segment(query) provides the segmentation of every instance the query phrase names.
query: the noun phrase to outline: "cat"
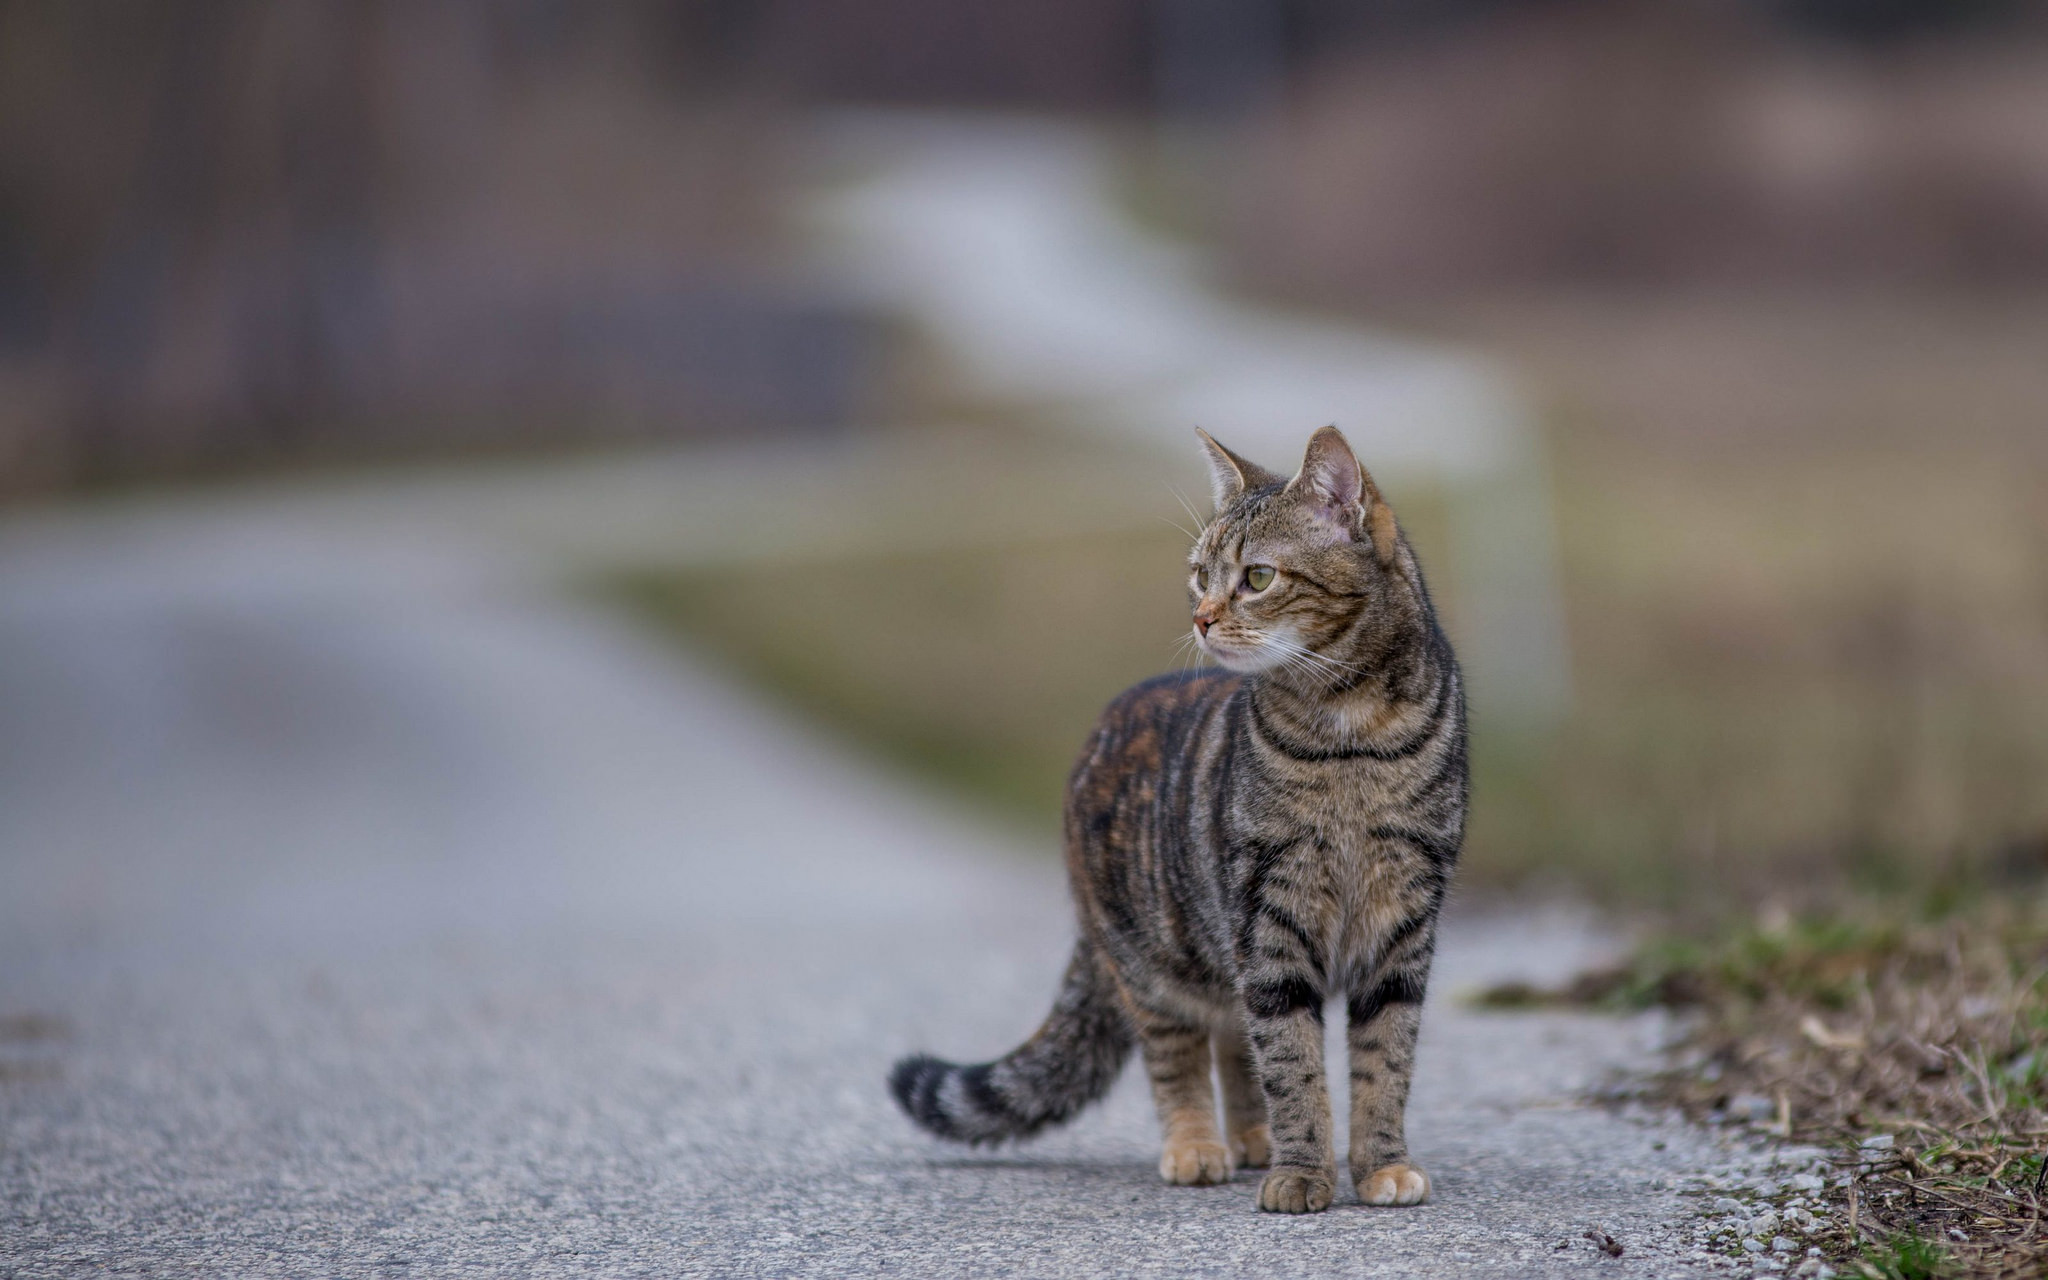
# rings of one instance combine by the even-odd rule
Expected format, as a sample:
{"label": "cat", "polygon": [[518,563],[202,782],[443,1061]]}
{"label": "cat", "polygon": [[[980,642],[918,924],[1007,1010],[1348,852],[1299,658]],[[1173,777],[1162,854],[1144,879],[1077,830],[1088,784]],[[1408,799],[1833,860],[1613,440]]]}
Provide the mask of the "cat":
{"label": "cat", "polygon": [[[1259,1209],[1290,1214],[1325,1210],[1336,1188],[1332,1117],[1323,1064],[1325,1000],[1346,999],[1351,1099],[1348,1163],[1359,1199],[1374,1206],[1420,1204],[1431,1184],[1405,1147],[1405,1109],[1438,917],[1462,842],[1468,791],[1466,718],[1460,668],[1438,623],[1417,559],[1375,484],[1335,427],[1314,432],[1297,475],[1283,481],[1198,432],[1210,466],[1216,513],[1193,546],[1188,570],[1194,642],[1221,667],[1145,681],[1120,695],[1101,716],[1068,783],[1064,827],[1068,871],[1081,929],[1051,1014],[1024,1044],[996,1062],[964,1067],[919,1054],[895,1064],[889,1087],[909,1117],[933,1134],[974,1145],[1022,1137],[1067,1119],[1108,1091],[1136,1042],[1148,1072],[1163,1134],[1160,1175],[1172,1184],[1225,1183],[1235,1167],[1269,1167],[1258,1192]],[[1212,1053],[1225,1121],[1218,1129]]]}

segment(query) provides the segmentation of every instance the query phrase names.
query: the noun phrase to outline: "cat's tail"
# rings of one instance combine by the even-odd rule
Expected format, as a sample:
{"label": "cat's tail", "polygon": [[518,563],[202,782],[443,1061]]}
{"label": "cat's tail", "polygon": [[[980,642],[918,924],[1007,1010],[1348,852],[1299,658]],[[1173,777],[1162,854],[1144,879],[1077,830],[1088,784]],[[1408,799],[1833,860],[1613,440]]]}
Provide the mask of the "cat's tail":
{"label": "cat's tail", "polygon": [[1089,942],[1077,942],[1052,1011],[1037,1031],[1018,1048],[990,1064],[958,1065],[920,1054],[900,1060],[890,1074],[889,1089],[914,1122],[937,1136],[974,1145],[1026,1137],[1049,1125],[1062,1123],[1109,1091],[1133,1047],[1133,1032],[1114,983]]}

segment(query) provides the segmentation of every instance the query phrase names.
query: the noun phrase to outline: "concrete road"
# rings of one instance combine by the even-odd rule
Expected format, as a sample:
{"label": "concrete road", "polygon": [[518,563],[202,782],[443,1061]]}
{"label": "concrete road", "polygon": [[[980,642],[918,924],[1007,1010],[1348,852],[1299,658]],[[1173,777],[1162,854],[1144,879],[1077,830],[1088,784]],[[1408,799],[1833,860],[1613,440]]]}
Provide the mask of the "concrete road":
{"label": "concrete road", "polygon": [[[1643,1026],[1582,1017],[1474,1015],[1445,997],[1483,978],[1565,973],[1599,944],[1568,917],[1461,916],[1449,929],[1419,1065],[1411,1137],[1438,1190],[1429,1206],[1287,1219],[1255,1213],[1253,1174],[1221,1189],[1163,1187],[1140,1072],[1069,1129],[1019,1149],[977,1153],[937,1145],[894,1113],[881,1081],[906,1049],[989,1056],[1026,1034],[1046,1007],[1072,933],[1055,860],[976,825],[559,590],[537,549],[504,534],[505,503],[460,501],[414,487],[407,520],[388,494],[18,519],[0,528],[0,1275],[196,1274],[1117,1275],[1676,1275],[1695,1269],[1693,1174],[1728,1171],[1730,1157],[1697,1132],[1618,1117],[1574,1100],[1613,1065],[1642,1059]],[[1611,1260],[1580,1237],[1597,1226],[1627,1248]],[[490,512],[489,537],[447,512]]]}

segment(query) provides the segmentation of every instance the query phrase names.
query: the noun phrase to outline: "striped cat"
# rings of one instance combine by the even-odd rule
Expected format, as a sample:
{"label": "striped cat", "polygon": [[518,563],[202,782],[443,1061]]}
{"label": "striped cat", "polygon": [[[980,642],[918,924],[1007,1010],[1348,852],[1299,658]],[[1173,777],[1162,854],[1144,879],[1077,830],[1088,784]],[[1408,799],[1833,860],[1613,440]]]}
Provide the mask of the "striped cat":
{"label": "striped cat", "polygon": [[[1192,549],[1189,582],[1195,640],[1223,669],[1151,680],[1124,693],[1106,709],[1069,781],[1065,813],[1066,858],[1081,931],[1051,1015],[1025,1044],[993,1063],[964,1067],[917,1055],[896,1064],[890,1088],[909,1116],[936,1135],[973,1144],[1023,1137],[1066,1119],[1108,1091],[1135,1042],[1143,1053],[1163,1131],[1162,1177],[1175,1184],[1223,1183],[1235,1166],[1271,1166],[1258,1192],[1261,1210],[1317,1212],[1331,1204],[1337,1175],[1322,1052],[1325,1001],[1346,999],[1351,1090],[1349,1169],[1360,1199],[1371,1205],[1414,1205],[1429,1195],[1430,1179],[1408,1158],[1403,1119],[1437,918],[1461,843],[1467,803],[1466,726],[1460,672],[1434,614],[1418,563],[1384,499],[1334,427],[1314,433],[1298,475],[1283,481],[1203,436],[1218,510]],[[1222,1130],[1211,1080],[1212,1056],[1222,1095]]]}

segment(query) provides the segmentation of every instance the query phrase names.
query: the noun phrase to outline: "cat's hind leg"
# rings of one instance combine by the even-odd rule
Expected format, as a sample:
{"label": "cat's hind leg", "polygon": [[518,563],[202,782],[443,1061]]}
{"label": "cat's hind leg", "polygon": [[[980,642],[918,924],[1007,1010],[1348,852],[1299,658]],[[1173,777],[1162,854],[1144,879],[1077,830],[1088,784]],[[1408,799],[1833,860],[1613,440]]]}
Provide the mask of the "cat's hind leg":
{"label": "cat's hind leg", "polygon": [[1225,1136],[1237,1168],[1263,1168],[1270,1162],[1271,1136],[1264,1097],[1251,1044],[1238,1019],[1232,1025],[1213,1034],[1213,1047],[1223,1100]]}
{"label": "cat's hind leg", "polygon": [[1181,1185],[1204,1185],[1227,1182],[1231,1171],[1230,1154],[1218,1132],[1215,1095],[1210,1076],[1210,1029],[1155,1012],[1139,1009],[1135,1021],[1164,1139],[1159,1169],[1166,1182]]}

